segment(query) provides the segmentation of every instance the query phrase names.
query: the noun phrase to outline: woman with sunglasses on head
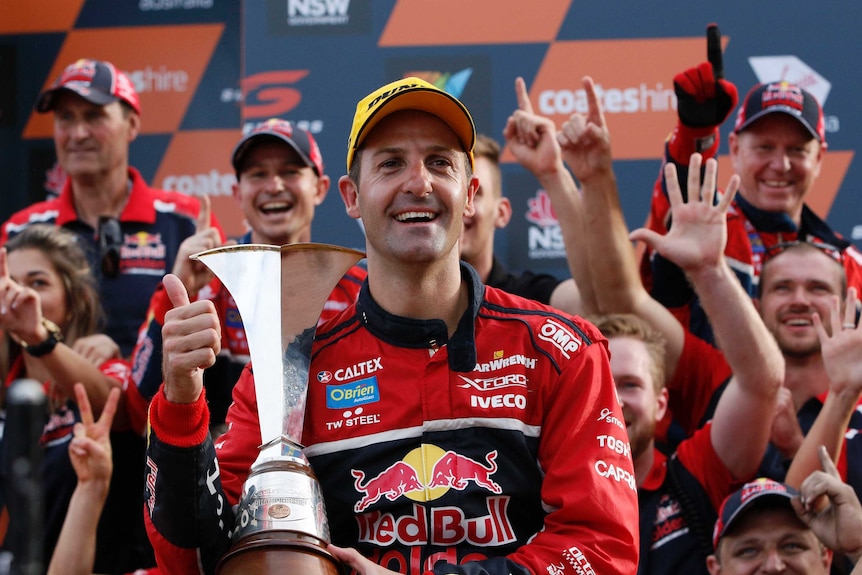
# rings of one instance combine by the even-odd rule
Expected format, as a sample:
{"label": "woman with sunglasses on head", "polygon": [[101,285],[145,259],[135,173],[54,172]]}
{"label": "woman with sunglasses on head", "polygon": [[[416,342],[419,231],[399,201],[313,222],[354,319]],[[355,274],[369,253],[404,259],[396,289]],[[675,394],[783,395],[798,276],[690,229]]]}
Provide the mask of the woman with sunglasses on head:
{"label": "woman with sunglasses on head", "polygon": [[[104,407],[111,389],[115,387],[124,388],[130,377],[130,366],[122,360],[112,359],[97,367],[71,347],[77,339],[98,332],[103,317],[95,282],[83,251],[74,233],[51,225],[33,225],[13,238],[0,251],[0,368],[5,379],[1,394],[4,418],[8,386],[17,379],[28,378],[43,382],[48,406],[41,441],[43,462],[40,475],[45,514],[43,535],[46,563],[56,542],[77,477],[69,460],[68,443],[72,438],[74,424],[81,420],[73,389],[74,383],[83,382],[94,413],[98,416]],[[5,515],[10,492],[7,456],[12,438],[0,437],[0,491]],[[14,534],[27,537],[14,528],[16,517],[10,517],[9,538],[3,534],[3,547],[14,551],[19,547]]]}

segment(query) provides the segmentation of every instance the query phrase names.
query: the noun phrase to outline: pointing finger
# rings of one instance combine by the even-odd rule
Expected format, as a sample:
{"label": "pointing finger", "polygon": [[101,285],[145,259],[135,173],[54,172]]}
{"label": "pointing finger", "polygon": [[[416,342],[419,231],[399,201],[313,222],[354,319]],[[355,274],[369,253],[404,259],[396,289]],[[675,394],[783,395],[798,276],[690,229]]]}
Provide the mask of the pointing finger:
{"label": "pointing finger", "polygon": [[209,229],[211,218],[211,200],[208,194],[204,193],[199,198],[200,202],[200,206],[196,224],[196,230],[199,232]]}
{"label": "pointing finger", "polygon": [[520,110],[533,114],[533,109],[526,86],[524,79],[520,76],[516,78],[515,85],[516,93],[518,101],[518,106]]}
{"label": "pointing finger", "polygon": [[712,65],[713,75],[715,80],[724,79],[723,58],[721,47],[721,36],[717,24],[713,23],[708,25],[706,34],[707,36],[707,55],[709,63]]}

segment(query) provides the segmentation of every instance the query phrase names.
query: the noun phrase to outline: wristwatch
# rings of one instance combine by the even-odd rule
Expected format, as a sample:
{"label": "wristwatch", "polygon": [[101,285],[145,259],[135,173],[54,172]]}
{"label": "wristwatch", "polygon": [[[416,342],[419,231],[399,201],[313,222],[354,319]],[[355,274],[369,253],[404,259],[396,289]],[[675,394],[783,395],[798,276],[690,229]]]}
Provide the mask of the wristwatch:
{"label": "wristwatch", "polygon": [[24,350],[30,355],[34,357],[40,357],[52,352],[57,344],[63,340],[63,335],[61,329],[53,322],[43,317],[41,322],[48,332],[48,336],[45,340],[33,345],[29,345],[21,339],[20,344]]}

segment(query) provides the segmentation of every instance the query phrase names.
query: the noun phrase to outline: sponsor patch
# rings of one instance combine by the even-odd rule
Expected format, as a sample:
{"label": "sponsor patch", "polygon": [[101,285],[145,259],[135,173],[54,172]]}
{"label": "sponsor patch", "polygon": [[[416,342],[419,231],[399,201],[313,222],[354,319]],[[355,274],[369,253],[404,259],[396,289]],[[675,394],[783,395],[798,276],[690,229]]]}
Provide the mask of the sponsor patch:
{"label": "sponsor patch", "polygon": [[380,400],[378,383],[376,377],[371,377],[366,379],[360,380],[349,384],[339,385],[327,385],[326,394],[327,399],[326,404],[328,409],[344,409],[352,407],[376,402]]}

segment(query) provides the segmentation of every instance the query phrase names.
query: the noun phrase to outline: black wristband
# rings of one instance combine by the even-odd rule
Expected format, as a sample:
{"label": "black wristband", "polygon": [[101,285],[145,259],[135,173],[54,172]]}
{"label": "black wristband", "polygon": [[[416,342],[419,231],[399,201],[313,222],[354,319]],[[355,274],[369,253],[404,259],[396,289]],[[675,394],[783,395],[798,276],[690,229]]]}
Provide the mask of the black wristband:
{"label": "black wristband", "polygon": [[48,331],[48,337],[44,340],[34,345],[28,345],[22,341],[20,343],[25,352],[34,357],[41,357],[53,351],[57,344],[63,340],[62,332],[58,326],[49,320],[43,317],[42,324]]}

